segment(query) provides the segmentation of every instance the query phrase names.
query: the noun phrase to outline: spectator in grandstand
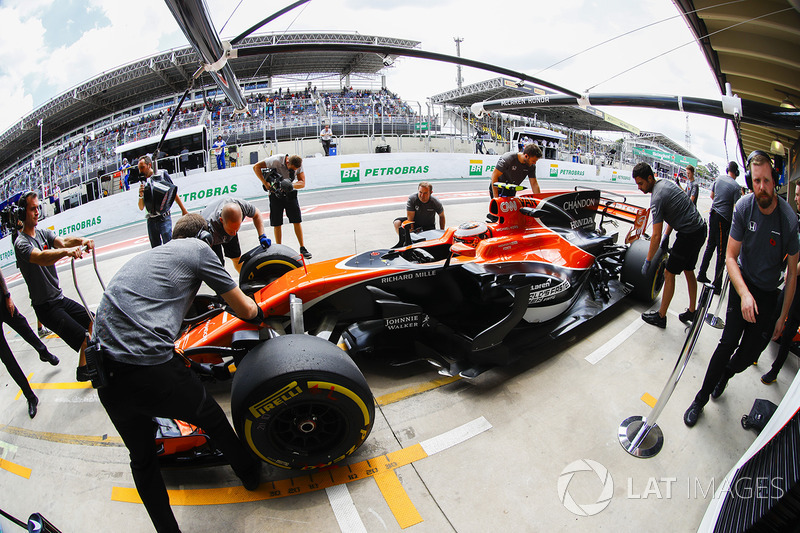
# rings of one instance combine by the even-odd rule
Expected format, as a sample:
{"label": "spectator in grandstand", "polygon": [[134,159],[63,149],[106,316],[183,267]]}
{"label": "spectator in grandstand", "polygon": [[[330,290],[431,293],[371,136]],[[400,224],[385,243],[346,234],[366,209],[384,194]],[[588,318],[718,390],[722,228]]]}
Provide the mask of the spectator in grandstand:
{"label": "spectator in grandstand", "polygon": [[186,176],[189,165],[189,151],[187,147],[184,147],[180,153],[180,165],[184,176]]}
{"label": "spectator in grandstand", "polygon": [[212,147],[216,156],[217,169],[226,169],[225,160],[225,152],[226,142],[223,140],[221,135],[218,135],[217,140],[213,143]]}
{"label": "spectator in grandstand", "polygon": [[[300,252],[305,259],[312,259],[312,254],[305,248],[301,223],[301,216],[297,191],[305,187],[305,176],[302,166],[302,158],[297,155],[277,154],[255,164],[253,168],[265,191],[269,192],[270,222],[274,230],[275,243],[282,244],[282,228],[284,211],[292,224],[300,247]],[[279,183],[274,188],[269,177],[273,169],[279,178]]]}
{"label": "spectator in grandstand", "polygon": [[[47,348],[32,330],[24,316],[20,314],[13,301],[9,289],[0,270],[0,289],[3,295],[3,302],[0,306],[0,323],[5,322],[30,344],[38,353],[41,361],[50,363],[52,365],[58,365],[59,359],[49,352]],[[38,400],[18,363],[14,357],[0,327],[0,359],[5,366],[12,378],[19,387],[28,402],[28,411],[30,418],[34,418],[37,412]]]}
{"label": "spectator in grandstand", "polygon": [[[156,201],[151,201],[147,208],[146,218],[148,234],[152,248],[171,241],[172,236],[172,223],[170,211],[172,206],[172,202],[156,205]],[[139,158],[138,167],[142,179],[140,183],[138,204],[139,210],[145,210],[145,187],[150,187],[157,182],[164,182],[175,189],[174,200],[178,205],[183,215],[188,213],[177,192],[177,188],[166,171],[162,170],[157,173],[153,172],[153,163],[151,157],[146,155]]]}
{"label": "spectator in grandstand", "polygon": [[484,154],[484,141],[483,137],[484,135],[482,131],[478,130],[476,133],[475,141],[476,143],[476,153]]}
{"label": "spectator in grandstand", "polygon": [[222,198],[209,205],[203,210],[202,215],[207,222],[211,237],[210,245],[224,266],[224,256],[231,258],[237,271],[241,271],[241,265],[239,261],[241,254],[238,232],[245,218],[250,217],[259,236],[259,241],[262,247],[266,249],[271,245],[271,241],[266,237],[260,211],[252,204],[244,200],[236,198]]}
{"label": "spectator in grandstand", "polygon": [[492,198],[498,196],[498,191],[495,184],[499,182],[509,183],[520,185],[525,177],[528,176],[532,193],[537,194],[541,193],[536,177],[536,163],[542,156],[541,148],[532,143],[525,146],[522,152],[508,152],[499,158],[491,178],[490,194]]}
{"label": "spectator in grandstand", "polygon": [[118,168],[121,172],[121,184],[125,191],[127,191],[130,189],[129,180],[130,170],[131,166],[128,161],[127,158],[123,158],[122,165]]}
{"label": "spectator in grandstand", "polygon": [[647,163],[639,163],[633,168],[632,175],[640,191],[646,194],[651,193],[650,207],[653,219],[652,233],[648,251],[641,271],[645,275],[660,245],[665,250],[668,246],[670,232],[674,229],[677,235],[666,264],[664,287],[659,309],[641,314],[642,321],[661,328],[666,328],[667,319],[666,315],[674,293],[676,276],[683,271],[687,282],[689,298],[689,308],[678,316],[681,322],[690,323],[694,320],[696,312],[697,282],[694,272],[695,265],[706,236],[706,224],[697,209],[683,190],[669,179],[655,179],[652,169]]}
{"label": "spectator in grandstand", "polygon": [[331,144],[332,132],[329,125],[325,124],[320,134],[320,138],[323,148],[323,152],[324,156],[329,156],[330,154],[329,152]]}
{"label": "spectator in grandstand", "polygon": [[94,241],[83,237],[57,236],[53,230],[37,228],[40,209],[39,199],[36,192],[28,192],[19,198],[18,207],[23,211],[20,215],[22,227],[14,243],[14,250],[19,269],[28,287],[31,303],[38,320],[45,326],[54,332],[67,344],[80,355],[77,377],[79,381],[87,381],[84,354],[87,332],[90,325],[90,320],[86,310],[83,306],[65,296],[60,288],[59,280],[55,265],[58,260],[67,257],[80,259],[84,252],[94,248]]}
{"label": "spectator in grandstand", "polygon": [[406,221],[411,224],[410,231],[423,231],[437,228],[435,222],[435,216],[438,215],[440,229],[445,229],[445,218],[444,209],[440,201],[436,198],[432,196],[433,187],[431,183],[424,181],[419,183],[418,188],[418,192],[409,196],[406,206],[406,217],[399,217],[395,219],[393,223],[395,231],[399,233],[399,229]]}

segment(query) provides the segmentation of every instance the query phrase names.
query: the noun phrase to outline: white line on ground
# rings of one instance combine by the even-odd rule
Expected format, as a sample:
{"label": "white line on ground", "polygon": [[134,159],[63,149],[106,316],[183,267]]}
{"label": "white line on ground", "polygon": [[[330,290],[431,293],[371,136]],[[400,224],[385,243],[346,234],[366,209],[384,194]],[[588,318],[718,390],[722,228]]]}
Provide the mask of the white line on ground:
{"label": "white line on ground", "polygon": [[492,426],[483,416],[435,437],[421,442],[421,446],[428,456],[432,455],[462,442],[492,428]]}
{"label": "white line on ground", "polygon": [[346,484],[340,484],[325,489],[339,526],[342,532],[368,533],[356,509],[353,501]]}

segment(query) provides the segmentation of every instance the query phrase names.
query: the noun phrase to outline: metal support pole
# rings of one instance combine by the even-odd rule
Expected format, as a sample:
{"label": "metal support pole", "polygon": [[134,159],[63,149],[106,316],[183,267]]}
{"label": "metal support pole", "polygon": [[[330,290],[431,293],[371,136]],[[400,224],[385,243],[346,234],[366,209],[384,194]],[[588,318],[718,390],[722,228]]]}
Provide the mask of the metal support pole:
{"label": "metal support pole", "polygon": [[647,458],[655,456],[663,446],[663,433],[656,423],[658,417],[674,391],[681,376],[687,365],[704,322],[702,318],[707,314],[713,294],[713,285],[704,283],[698,306],[698,310],[690,327],[680,355],[673,370],[656,403],[647,417],[642,417],[637,415],[626,418],[618,428],[618,438],[623,448],[630,454],[636,457]]}
{"label": "metal support pole", "polygon": [[725,323],[720,314],[722,307],[722,305],[725,300],[729,286],[729,278],[726,271],[723,277],[725,277],[723,285],[719,296],[718,303],[715,314],[706,314],[705,320],[710,326],[719,329],[724,329]]}

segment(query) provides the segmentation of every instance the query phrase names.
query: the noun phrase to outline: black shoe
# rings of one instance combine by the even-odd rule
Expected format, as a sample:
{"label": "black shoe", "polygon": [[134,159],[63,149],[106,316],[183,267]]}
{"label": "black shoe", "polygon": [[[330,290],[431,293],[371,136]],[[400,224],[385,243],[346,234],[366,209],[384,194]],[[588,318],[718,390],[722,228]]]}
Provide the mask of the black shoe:
{"label": "black shoe", "polygon": [[80,382],[86,382],[91,381],[87,365],[83,365],[76,368],[76,380]]}
{"label": "black shoe", "polygon": [[36,396],[32,396],[34,397],[28,399],[28,413],[30,418],[33,419],[36,415],[37,413],[38,399]]}
{"label": "black shoe", "polygon": [[684,415],[684,423],[689,427],[693,427],[697,423],[699,416],[703,412],[703,408],[698,402],[694,401],[692,403],[686,411]]}
{"label": "black shoe", "polygon": [[773,383],[777,380],[777,376],[779,371],[774,369],[770,370],[761,377],[761,382],[767,385],[769,385]]}
{"label": "black shoe", "polygon": [[54,366],[58,365],[59,363],[59,359],[53,354],[49,352],[46,352],[42,354],[41,353],[39,358],[43,362],[47,362]]}
{"label": "black shoe", "polygon": [[728,382],[728,378],[723,377],[717,384],[711,394],[711,398],[715,399],[719,398],[723,393],[726,387]]}
{"label": "black shoe", "polygon": [[684,312],[679,314],[678,317],[680,321],[688,325],[692,324],[696,316],[697,311],[691,311],[687,308]]}
{"label": "black shoe", "polygon": [[310,260],[312,258],[312,254],[303,246],[301,246],[300,249],[300,253],[306,260]]}
{"label": "black shoe", "polygon": [[656,326],[660,328],[666,328],[667,321],[666,316],[662,317],[658,311],[653,311],[647,312],[641,315],[642,320],[649,324]]}
{"label": "black shoe", "polygon": [[257,491],[260,485],[261,463],[259,462],[254,462],[254,465],[243,474],[236,473],[246,490],[251,491]]}

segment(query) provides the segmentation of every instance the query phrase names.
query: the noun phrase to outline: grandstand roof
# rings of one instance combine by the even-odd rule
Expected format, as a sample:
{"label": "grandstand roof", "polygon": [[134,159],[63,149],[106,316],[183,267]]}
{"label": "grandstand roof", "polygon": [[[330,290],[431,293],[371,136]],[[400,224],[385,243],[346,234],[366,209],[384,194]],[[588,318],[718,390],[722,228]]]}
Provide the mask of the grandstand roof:
{"label": "grandstand roof", "polygon": [[[190,47],[171,49],[103,73],[55,97],[30,113],[0,135],[0,168],[9,165],[39,147],[39,120],[43,120],[42,140],[45,144],[65,134],[108,115],[149,101],[182,93],[188,88],[191,78],[201,63],[201,57]],[[384,57],[378,54],[340,51],[324,53],[316,51],[251,56],[231,59],[230,63],[241,83],[249,79],[306,74],[311,79],[333,76],[343,77],[352,74],[376,74],[385,67]],[[299,33],[263,34],[246,38],[237,45],[238,49],[258,46],[295,43],[353,43],[415,48],[421,44],[417,41],[350,33]]]}
{"label": "grandstand roof", "polygon": [[[529,109],[516,109],[507,113],[532,118],[536,115],[541,120],[564,125],[574,129],[598,131],[616,131],[639,134],[639,129],[593,106],[589,106],[585,109],[573,106],[552,106],[547,108]],[[477,102],[534,95],[555,94],[561,94],[529,83],[520,83],[516,80],[503,77],[498,77],[445,92],[432,97],[432,102],[439,104],[449,104],[468,107]]]}
{"label": "grandstand roof", "polygon": [[680,155],[695,159],[699,159],[698,157],[689,151],[680,144],[661,133],[655,132],[646,132],[642,131],[638,137],[640,139],[649,141],[667,148]]}

